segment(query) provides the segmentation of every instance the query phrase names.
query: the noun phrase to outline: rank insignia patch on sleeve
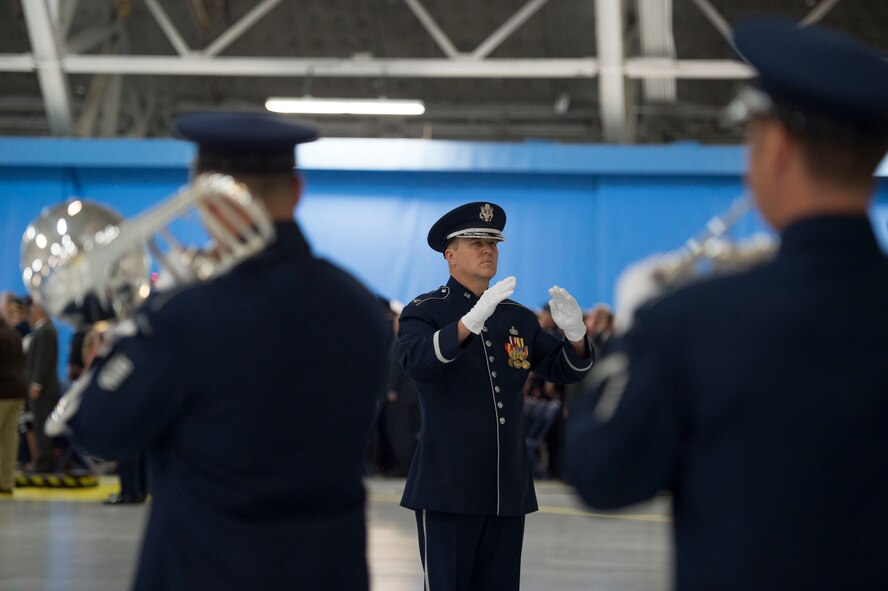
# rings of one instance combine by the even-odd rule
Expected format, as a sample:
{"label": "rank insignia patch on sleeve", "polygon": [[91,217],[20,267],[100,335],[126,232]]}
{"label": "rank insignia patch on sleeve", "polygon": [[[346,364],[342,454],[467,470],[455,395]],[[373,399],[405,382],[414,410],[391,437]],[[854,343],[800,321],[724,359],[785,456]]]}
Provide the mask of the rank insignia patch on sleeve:
{"label": "rank insignia patch on sleeve", "polygon": [[97,379],[97,383],[103,390],[110,391],[116,391],[120,386],[132,373],[134,369],[134,365],[130,359],[121,353],[117,353],[112,358],[107,361],[101,369]]}

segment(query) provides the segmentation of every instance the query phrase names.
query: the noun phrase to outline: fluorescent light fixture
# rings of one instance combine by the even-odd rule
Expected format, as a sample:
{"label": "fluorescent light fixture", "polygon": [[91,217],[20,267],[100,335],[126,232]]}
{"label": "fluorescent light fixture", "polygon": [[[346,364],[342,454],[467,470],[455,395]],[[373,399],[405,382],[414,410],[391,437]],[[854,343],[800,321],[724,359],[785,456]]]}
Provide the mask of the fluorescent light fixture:
{"label": "fluorescent light fixture", "polygon": [[383,98],[375,99],[330,99],[271,97],[266,100],[265,106],[267,110],[279,113],[296,114],[369,115],[390,115],[413,116],[420,115],[425,112],[424,102],[417,100],[399,100]]}

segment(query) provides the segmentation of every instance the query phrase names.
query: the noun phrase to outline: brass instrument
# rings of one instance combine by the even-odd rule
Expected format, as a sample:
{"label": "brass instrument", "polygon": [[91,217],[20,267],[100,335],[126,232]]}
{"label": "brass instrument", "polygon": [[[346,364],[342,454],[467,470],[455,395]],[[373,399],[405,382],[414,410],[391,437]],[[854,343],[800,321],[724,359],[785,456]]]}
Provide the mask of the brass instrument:
{"label": "brass instrument", "polygon": [[753,208],[749,195],[743,194],[732,202],[725,212],[710,219],[700,234],[689,239],[683,246],[664,257],[654,275],[657,282],[664,287],[675,287],[692,280],[723,273],[740,271],[769,260],[776,253],[777,243],[774,239],[764,234],[755,235],[747,239],[738,241],[729,241],[725,237],[728,231]]}
{"label": "brass instrument", "polygon": [[[51,313],[76,327],[107,321],[110,326],[109,335],[111,340],[136,332],[132,316],[153,290],[214,279],[241,262],[261,252],[275,237],[274,225],[263,204],[249,193],[246,186],[227,175],[208,173],[197,177],[193,183],[158,205],[128,220],[103,205],[80,199],[71,200],[46,209],[26,228],[21,245],[21,266],[24,282],[31,295]],[[54,436],[64,432],[67,422],[77,411],[82,393],[92,376],[87,371],[64,395],[44,426],[47,434]],[[210,241],[196,246],[185,246],[176,233],[182,233],[182,226]],[[152,286],[149,251],[157,262],[159,280]]]}
{"label": "brass instrument", "polygon": [[741,271],[771,259],[777,251],[777,242],[769,236],[762,234],[740,241],[732,242],[725,238],[727,233],[751,208],[751,200],[744,194],[733,201],[726,212],[709,220],[701,233],[690,239],[680,248],[665,254],[655,255],[627,267],[617,280],[615,297],[616,303],[615,327],[621,334],[629,330],[633,322],[635,311],[643,304],[691,282],[723,274]]}

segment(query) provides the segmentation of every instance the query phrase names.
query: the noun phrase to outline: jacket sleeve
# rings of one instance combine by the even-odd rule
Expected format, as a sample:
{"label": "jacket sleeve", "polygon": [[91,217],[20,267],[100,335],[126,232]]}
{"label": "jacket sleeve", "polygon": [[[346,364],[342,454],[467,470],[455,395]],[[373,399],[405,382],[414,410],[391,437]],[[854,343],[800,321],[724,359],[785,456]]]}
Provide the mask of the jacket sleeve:
{"label": "jacket sleeve", "polygon": [[640,320],[633,331],[613,348],[611,353],[599,362],[592,374],[588,388],[572,408],[567,427],[566,453],[567,478],[587,504],[600,508],[617,508],[649,499],[660,490],[670,488],[675,468],[680,429],[677,396],[682,388],[679,364],[662,345],[670,341],[657,339]]}
{"label": "jacket sleeve", "polygon": [[30,349],[33,359],[28,377],[29,385],[34,384],[45,386],[52,382],[52,373],[57,371],[56,368],[58,356],[58,343],[55,331],[47,327],[37,331],[30,345]]}
{"label": "jacket sleeve", "polygon": [[147,448],[157,436],[172,424],[185,405],[182,381],[184,377],[178,365],[181,354],[178,347],[179,339],[169,338],[176,333],[166,330],[148,334],[142,331],[118,341],[106,356],[95,360],[89,383],[84,392],[79,409],[69,423],[77,443],[93,453],[109,457],[119,457]]}
{"label": "jacket sleeve", "polygon": [[461,344],[458,337],[458,319],[444,326],[438,326],[430,314],[412,302],[402,312],[398,337],[398,356],[402,367],[407,376],[420,383],[430,381],[447,368],[460,355],[464,347],[472,340],[472,335]]}
{"label": "jacket sleeve", "polygon": [[570,342],[565,339],[560,339],[539,328],[535,335],[531,355],[531,370],[552,383],[566,384],[575,383],[581,381],[592,367],[594,362],[594,352],[588,338],[584,336],[585,358],[581,359],[577,354]]}

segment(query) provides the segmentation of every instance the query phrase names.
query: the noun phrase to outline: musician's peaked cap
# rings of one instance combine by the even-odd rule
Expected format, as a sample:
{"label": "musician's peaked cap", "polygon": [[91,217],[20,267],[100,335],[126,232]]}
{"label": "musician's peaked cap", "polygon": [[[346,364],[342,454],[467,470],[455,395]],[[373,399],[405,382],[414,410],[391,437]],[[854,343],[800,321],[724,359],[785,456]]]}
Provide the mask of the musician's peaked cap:
{"label": "musician's peaked cap", "polygon": [[448,242],[454,238],[479,238],[487,240],[504,241],[505,237],[502,232],[506,222],[506,214],[500,206],[489,202],[473,202],[458,207],[445,214],[433,225],[428,234],[427,240],[430,247],[434,250],[443,253]]}
{"label": "musician's peaked cap", "polygon": [[759,77],[753,84],[766,93],[774,104],[789,112],[789,120],[796,119],[801,131],[805,131],[805,119],[809,118],[809,131],[816,132],[820,120],[825,120],[835,126],[845,126],[865,136],[888,139],[888,64],[883,53],[843,34],[818,26],[801,27],[789,21],[772,18],[755,18],[740,22],[734,28],[734,43],[741,56],[757,70]]}
{"label": "musician's peaked cap", "polygon": [[267,173],[292,170],[295,165],[295,146],[318,139],[318,131],[309,125],[262,112],[238,111],[210,111],[188,113],[177,117],[172,127],[176,136],[198,144],[198,154],[195,168],[199,171]]}

